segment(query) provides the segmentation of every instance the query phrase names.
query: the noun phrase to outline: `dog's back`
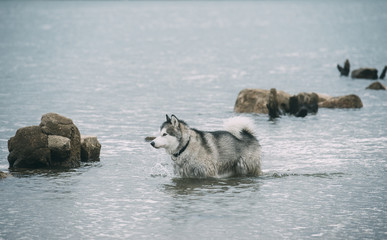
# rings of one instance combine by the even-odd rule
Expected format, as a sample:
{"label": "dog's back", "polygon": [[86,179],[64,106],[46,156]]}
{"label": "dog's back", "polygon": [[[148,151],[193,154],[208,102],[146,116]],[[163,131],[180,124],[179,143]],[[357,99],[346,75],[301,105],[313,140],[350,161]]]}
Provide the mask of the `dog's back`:
{"label": "dog's back", "polygon": [[[187,160],[187,164],[192,163],[191,167],[196,168],[199,164],[203,170],[198,172],[205,176],[216,177],[224,177],[250,175],[255,176],[259,175],[261,172],[261,154],[260,145],[255,135],[253,122],[249,118],[235,117],[225,121],[224,126],[225,130],[209,132],[200,131],[196,129],[192,129],[196,135],[201,137],[196,137],[197,141],[200,142],[195,149],[196,153],[191,156],[198,159]],[[206,171],[207,169],[211,169],[211,171]],[[212,169],[214,165],[216,169]],[[200,151],[204,149],[206,151]]]}
{"label": "dog's back", "polygon": [[224,123],[225,131],[217,131],[212,133],[215,137],[218,147],[220,167],[218,171],[220,175],[228,175],[232,176],[245,175],[259,175],[261,172],[261,147],[255,135],[254,124],[251,119],[243,117],[236,117],[228,119]]}

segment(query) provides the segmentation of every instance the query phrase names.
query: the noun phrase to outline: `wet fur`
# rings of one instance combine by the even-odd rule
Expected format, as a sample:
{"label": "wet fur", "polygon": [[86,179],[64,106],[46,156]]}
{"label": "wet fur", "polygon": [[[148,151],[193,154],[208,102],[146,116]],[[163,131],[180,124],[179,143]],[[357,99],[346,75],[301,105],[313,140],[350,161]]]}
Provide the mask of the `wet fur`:
{"label": "wet fur", "polygon": [[175,173],[182,177],[191,178],[221,177],[242,176],[256,176],[261,174],[261,152],[259,142],[253,134],[252,125],[250,119],[237,117],[228,121],[226,125],[227,130],[208,132],[210,131],[201,131],[190,127],[183,121],[176,118],[173,114],[170,119],[168,115],[166,120],[160,127],[160,135],[150,144],[156,148],[164,148],[173,160]]}

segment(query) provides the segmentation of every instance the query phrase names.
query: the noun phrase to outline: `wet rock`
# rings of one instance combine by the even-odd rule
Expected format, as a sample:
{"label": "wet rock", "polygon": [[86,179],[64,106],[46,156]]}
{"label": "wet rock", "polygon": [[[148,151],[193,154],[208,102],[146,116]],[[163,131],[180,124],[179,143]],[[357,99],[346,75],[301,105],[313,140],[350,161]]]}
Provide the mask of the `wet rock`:
{"label": "wet rock", "polygon": [[[8,142],[9,153],[8,158],[10,168],[71,168],[80,166],[81,156],[81,139],[80,132],[71,119],[65,117],[55,113],[48,113],[42,116],[40,125],[21,128],[17,130],[15,136],[10,138]],[[96,137],[85,137],[83,141],[83,152],[85,161],[98,161],[101,147]]]}
{"label": "wet rock", "polygon": [[348,59],[347,58],[344,64],[344,67],[341,67],[338,63],[337,67],[339,71],[341,76],[348,76],[350,71],[350,64]]}
{"label": "wet rock", "polygon": [[8,149],[9,151],[8,160],[10,168],[35,168],[46,167],[50,166],[51,162],[51,157],[50,150],[48,147],[48,136],[44,134],[39,126],[31,126],[18,129],[14,137],[11,137],[8,142]]}
{"label": "wet rock", "polygon": [[[267,107],[269,98],[270,91],[263,89],[244,89],[239,92],[234,107],[234,111],[238,113],[259,113],[268,114],[269,112]],[[283,91],[276,90],[276,97],[278,106],[280,111],[288,111],[289,107],[289,98],[291,95]]]}
{"label": "wet rock", "polygon": [[81,161],[85,162],[94,161],[99,161],[100,159],[100,155],[101,145],[97,139],[97,137],[95,136],[81,136]]}
{"label": "wet rock", "polygon": [[385,86],[381,83],[378,81],[375,82],[369,85],[366,89],[377,90],[386,90],[386,86]]}
{"label": "wet rock", "polygon": [[50,149],[51,153],[51,159],[54,159],[55,161],[62,162],[68,160],[71,154],[71,141],[69,138],[56,135],[48,135],[48,148]]}
{"label": "wet rock", "polygon": [[381,74],[379,78],[383,80],[385,77],[387,70],[387,66],[385,66],[384,69],[383,69]]}
{"label": "wet rock", "polygon": [[275,88],[271,88],[269,93],[268,102],[267,106],[270,119],[278,118],[280,115],[284,115],[288,114],[293,115],[297,117],[304,117],[310,113],[316,114],[318,110],[318,95],[315,93],[306,93],[304,92],[297,95],[292,96],[288,98],[288,104],[283,104],[281,108],[278,99],[277,92]]}
{"label": "wet rock", "polygon": [[324,101],[319,103],[319,107],[324,108],[362,108],[363,106],[361,99],[356,95],[352,94],[350,95],[343,96],[337,97],[331,97]]}
{"label": "wet rock", "polygon": [[147,136],[147,138],[146,136],[144,140],[147,142],[150,142],[154,140],[156,137]]}
{"label": "wet rock", "polygon": [[337,97],[333,97],[328,95],[316,93],[305,93],[303,92],[293,96],[285,92],[274,89],[269,90],[259,89],[245,89],[239,92],[234,108],[234,111],[238,113],[258,113],[269,114],[270,118],[275,118],[285,114],[293,115],[299,117],[303,117],[311,113],[316,114],[319,108],[362,108],[362,103],[359,97],[355,95],[350,95]]}
{"label": "wet rock", "polygon": [[293,115],[297,117],[304,117],[308,114],[316,114],[318,111],[318,106],[319,96],[315,93],[309,93],[303,92],[289,98],[289,114]]}
{"label": "wet rock", "polygon": [[297,116],[305,116],[305,110],[307,114],[308,113],[317,113],[318,109],[318,104],[319,96],[315,93],[301,93],[297,95],[293,96],[283,91],[275,90],[277,89],[273,88],[269,90],[259,89],[245,89],[239,92],[234,108],[234,111],[240,113],[259,113],[268,114],[271,119],[277,118],[281,115],[290,114]]}
{"label": "wet rock", "polygon": [[81,145],[80,133],[78,129],[75,125],[72,120],[61,115],[54,113],[47,113],[42,116],[40,125],[42,132],[48,135],[55,135],[64,137],[70,139],[70,156],[66,159],[61,158],[57,159],[52,159],[52,166],[67,167],[80,167],[80,161],[81,157],[80,153]]}
{"label": "wet rock", "polygon": [[1,170],[0,172],[0,179],[6,178],[6,177],[10,176],[10,174],[2,172]]}
{"label": "wet rock", "polygon": [[351,78],[362,79],[369,79],[373,80],[378,79],[378,73],[377,69],[373,68],[361,68],[359,69],[353,70],[351,74]]}

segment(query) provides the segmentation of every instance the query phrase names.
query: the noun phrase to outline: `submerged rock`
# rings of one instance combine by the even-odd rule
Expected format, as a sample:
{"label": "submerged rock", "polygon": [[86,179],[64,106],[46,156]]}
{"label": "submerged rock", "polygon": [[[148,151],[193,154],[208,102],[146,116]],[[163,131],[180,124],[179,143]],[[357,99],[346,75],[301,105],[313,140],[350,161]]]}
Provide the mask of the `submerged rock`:
{"label": "submerged rock", "polygon": [[2,172],[1,170],[0,172],[0,179],[7,178],[5,177],[12,176],[10,174]]}
{"label": "submerged rock", "polygon": [[[39,126],[31,126],[18,129],[14,137],[11,137],[8,142],[8,148],[9,152],[8,159],[10,168],[66,168],[79,167],[81,159],[81,139],[80,132],[71,119],[65,117],[55,113],[48,113],[43,115]],[[96,137],[95,140],[86,140],[87,144],[88,159],[97,159],[96,154],[98,151],[98,159],[101,146],[95,143]]]}
{"label": "submerged rock", "polygon": [[353,70],[351,74],[351,78],[362,79],[369,79],[373,80],[378,79],[378,70],[374,68],[362,68],[354,70]]}
{"label": "submerged rock", "polygon": [[[268,114],[269,112],[267,107],[270,91],[263,89],[242,89],[238,95],[234,107],[234,112],[241,113],[261,113]],[[283,91],[276,90],[276,97],[279,109],[282,111],[288,111],[289,107],[289,98],[291,95]]]}
{"label": "submerged rock", "polygon": [[386,86],[385,86],[381,83],[378,81],[375,82],[369,85],[366,89],[377,90],[386,90]]}
{"label": "submerged rock", "polygon": [[318,111],[318,102],[319,98],[317,94],[315,93],[309,93],[303,92],[289,98],[289,113],[297,117],[304,117],[308,114],[313,113],[311,114],[316,114]]}
{"label": "submerged rock", "polygon": [[362,108],[363,106],[361,99],[356,95],[352,94],[351,95],[347,95],[343,96],[335,97],[328,98],[327,100],[319,103],[319,107],[324,108]]}
{"label": "submerged rock", "polygon": [[293,96],[283,91],[279,91],[275,89],[268,90],[260,89],[244,89],[239,92],[234,108],[234,111],[238,113],[258,113],[269,114],[270,118],[274,118],[284,114],[289,114],[300,117],[303,117],[310,113],[317,113],[318,108],[360,108],[363,106],[359,97],[355,95],[351,95],[336,97],[329,96],[324,94],[312,93],[300,93]]}
{"label": "submerged rock", "polygon": [[147,142],[150,142],[154,140],[156,137],[150,136],[148,136],[143,139]]}
{"label": "submerged rock", "polygon": [[[297,117],[304,117],[310,113],[316,114],[318,110],[318,95],[315,93],[300,93],[297,95],[292,96],[285,98],[282,96],[284,103],[279,103],[276,88],[271,88],[268,98],[268,102],[267,106],[268,112],[270,119],[278,118],[280,115],[284,115],[288,114],[293,115]],[[287,103],[285,102],[287,98]]]}

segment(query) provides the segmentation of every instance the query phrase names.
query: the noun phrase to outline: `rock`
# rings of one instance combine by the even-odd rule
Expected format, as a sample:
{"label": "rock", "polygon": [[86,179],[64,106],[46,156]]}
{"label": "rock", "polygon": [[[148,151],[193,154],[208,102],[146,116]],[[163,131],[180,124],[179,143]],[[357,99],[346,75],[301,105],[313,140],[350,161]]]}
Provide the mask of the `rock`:
{"label": "rock", "polygon": [[68,160],[71,154],[71,140],[68,138],[56,135],[48,135],[48,148],[50,149],[51,153],[51,159],[56,160],[54,161],[62,162]]}
{"label": "rock", "polygon": [[44,134],[39,126],[31,126],[18,129],[14,137],[11,137],[8,142],[8,148],[9,152],[8,159],[10,168],[35,168],[46,167],[50,166],[51,162],[51,157],[50,150],[48,147],[48,138],[46,134]]}
{"label": "rock", "polygon": [[100,159],[100,155],[101,145],[98,141],[96,136],[81,136],[81,160],[84,162],[95,161],[99,161]]}
{"label": "rock", "polygon": [[363,79],[369,79],[374,80],[378,78],[378,73],[377,69],[373,68],[361,68],[352,71],[351,76],[352,78]]}
{"label": "rock", "polygon": [[[270,92],[269,90],[261,89],[242,89],[239,93],[236,101],[234,107],[234,111],[238,113],[261,113],[268,114],[268,110],[267,106]],[[276,90],[276,96],[278,104],[279,109],[284,111],[288,111],[289,107],[289,100],[290,94],[285,92]]]}
{"label": "rock", "polygon": [[[234,108],[234,111],[240,113],[259,113],[268,114],[271,119],[277,118],[281,115],[290,114],[297,116],[305,116],[305,109],[307,113],[317,113],[318,109],[318,105],[319,97],[316,93],[301,93],[292,97],[291,95],[283,91],[279,91],[273,88],[269,90],[259,89],[245,89],[239,92]],[[298,115],[298,113],[301,109],[301,111]]]}
{"label": "rock", "polygon": [[2,172],[1,170],[0,172],[0,179],[6,178],[6,177],[10,176],[10,174]]}
{"label": "rock", "polygon": [[383,84],[378,81],[375,82],[369,85],[366,89],[379,90],[386,90],[386,88]]}
{"label": "rock", "polygon": [[337,97],[333,97],[329,98],[325,101],[319,103],[319,107],[324,108],[362,108],[363,106],[361,99],[356,95],[352,94],[350,95],[343,96]]}
{"label": "rock", "polygon": [[341,67],[338,63],[337,67],[339,71],[341,76],[348,76],[350,71],[350,64],[348,59],[347,58],[344,64],[344,67]]}
{"label": "rock", "polygon": [[336,97],[329,96],[324,94],[312,93],[300,93],[297,95],[292,96],[285,92],[274,89],[269,90],[259,89],[245,89],[239,92],[234,108],[234,111],[238,113],[258,113],[269,114],[270,118],[274,118],[284,114],[291,114],[295,116],[302,117],[309,113],[317,113],[318,108],[360,108],[363,106],[360,98],[355,95],[351,95]]}
{"label": "rock", "polygon": [[154,140],[156,137],[147,136],[147,138],[146,136],[144,140],[147,142],[150,142]]}
{"label": "rock", "polygon": [[65,160],[61,158],[57,159],[52,159],[52,167],[57,165],[61,167],[79,167],[80,165],[81,153],[80,155],[81,148],[80,137],[80,133],[78,129],[74,124],[71,119],[65,117],[55,113],[47,113],[42,116],[40,125],[42,132],[48,135],[55,135],[64,137],[70,139],[70,153],[69,157]]}
{"label": "rock", "polygon": [[309,113],[317,113],[318,109],[318,95],[315,93],[300,93],[296,95],[289,97],[287,101],[288,101],[287,105],[283,103],[283,107],[279,106],[278,98],[276,89],[272,88],[269,93],[268,102],[267,106],[270,119],[278,118],[281,115],[289,114],[298,117],[305,117]]}
{"label": "rock", "polygon": [[[40,125],[21,128],[17,130],[15,136],[10,138],[8,142],[9,153],[8,158],[10,168],[71,168],[80,166],[81,156],[81,139],[80,132],[71,119],[65,117],[55,113],[48,113],[42,116]],[[85,137],[82,142],[83,146],[83,156],[82,160],[87,161],[98,161],[101,147],[96,137]]]}
{"label": "rock", "polygon": [[319,96],[315,93],[309,93],[303,92],[289,98],[289,113],[297,117],[304,117],[309,113],[316,114],[318,111],[318,106]]}
{"label": "rock", "polygon": [[381,74],[379,78],[383,80],[385,77],[387,70],[387,66],[385,66],[384,69],[383,69]]}

